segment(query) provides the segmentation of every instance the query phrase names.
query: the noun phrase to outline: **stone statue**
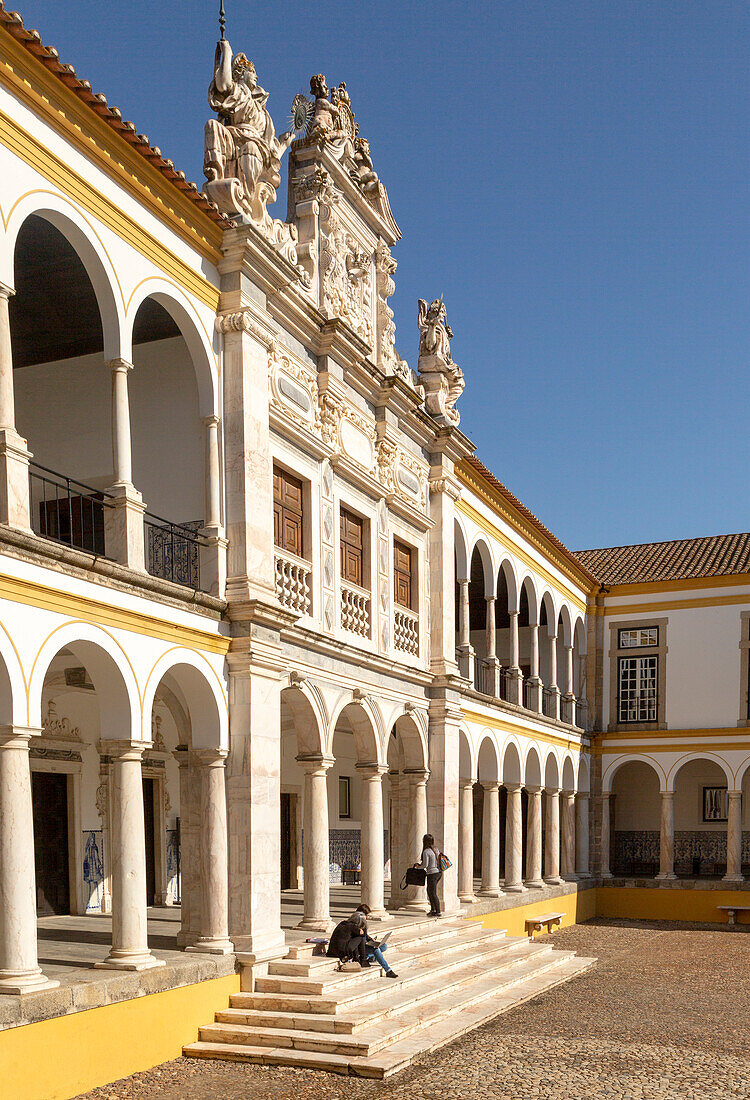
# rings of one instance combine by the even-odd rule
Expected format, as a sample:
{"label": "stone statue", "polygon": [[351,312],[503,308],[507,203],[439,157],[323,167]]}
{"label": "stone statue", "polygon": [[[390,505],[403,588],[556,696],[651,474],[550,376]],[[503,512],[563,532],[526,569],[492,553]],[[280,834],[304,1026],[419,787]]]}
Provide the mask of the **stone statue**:
{"label": "stone statue", "polygon": [[323,74],[315,74],[310,81],[310,92],[315,97],[307,133],[308,137],[324,141],[337,160],[347,161],[352,159],[354,150],[353,142],[356,132],[356,126],[349,96],[346,90],[346,85],[342,82],[329,93],[326,78]]}
{"label": "stone statue", "polygon": [[379,179],[374,170],[370,152],[369,142],[365,138],[356,137],[354,143],[354,166],[350,171],[351,176],[365,194],[378,193],[380,185]]}
{"label": "stone statue", "polygon": [[225,214],[243,216],[260,230],[296,266],[296,228],[269,216],[266,206],[276,200],[276,190],[280,183],[280,160],[294,138],[291,132],[276,136],[273,122],[267,107],[268,94],[258,83],[254,65],[242,52],[233,57],[230,43],[223,38],[217,45],[213,75],[208,94],[209,104],[219,117],[206,122],[205,134],[204,172],[208,180],[203,191]]}
{"label": "stone statue", "polygon": [[446,309],[442,297],[429,304],[423,299],[418,299],[418,325],[420,334],[418,370],[420,384],[424,387],[426,411],[446,424],[456,426],[461,418],[455,407],[465,385],[463,373],[451,357],[450,341],[454,335],[447,322]]}

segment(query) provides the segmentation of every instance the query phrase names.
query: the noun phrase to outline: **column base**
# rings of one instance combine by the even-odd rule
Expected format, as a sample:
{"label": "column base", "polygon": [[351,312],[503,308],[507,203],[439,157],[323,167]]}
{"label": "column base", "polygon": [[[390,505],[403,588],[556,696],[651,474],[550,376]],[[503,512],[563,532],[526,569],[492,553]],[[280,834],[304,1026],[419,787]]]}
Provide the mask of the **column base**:
{"label": "column base", "polygon": [[190,945],[185,948],[185,953],[194,953],[220,955],[226,955],[234,953],[234,946],[231,941],[225,938],[217,939],[209,939],[203,940],[199,938],[194,944]]}
{"label": "column base", "polygon": [[526,880],[525,884],[528,889],[543,889],[546,885],[543,879],[533,879],[531,880]]}
{"label": "column base", "polygon": [[60,981],[48,979],[39,968],[31,971],[20,971],[0,970],[0,995],[17,995],[22,996],[29,993],[35,993],[59,987]]}
{"label": "column base", "polygon": [[473,893],[469,893],[465,894],[459,893],[458,896],[460,902],[466,904],[473,904],[478,900],[477,896]]}
{"label": "column base", "polygon": [[663,873],[659,872],[654,878],[658,881],[672,881],[677,879],[676,873],[671,872],[667,873]]}
{"label": "column base", "polygon": [[295,927],[301,930],[314,931],[321,932],[326,934],[330,932],[334,926],[334,923],[330,917],[325,918],[303,918]]}
{"label": "column base", "polygon": [[176,937],[177,948],[184,949],[195,944],[199,938],[197,934],[189,931],[180,931]]}
{"label": "column base", "polygon": [[548,877],[545,877],[544,881],[546,885],[560,885],[564,884],[565,880],[560,876],[552,876]]}
{"label": "column base", "polygon": [[381,923],[390,921],[394,919],[392,914],[385,909],[373,910],[368,914],[367,919],[368,923],[373,922]]}
{"label": "column base", "polygon": [[744,875],[739,874],[733,875],[727,874],[722,878],[721,882],[732,883],[741,883],[745,881]]}
{"label": "column base", "polygon": [[600,872],[599,877],[603,880],[607,880],[615,878],[611,872],[607,871],[608,872]]}
{"label": "column base", "polygon": [[518,883],[516,884],[506,884],[503,888],[503,893],[512,893],[519,894],[528,892],[528,888],[522,883]]}
{"label": "column base", "polygon": [[112,954],[105,959],[94,964],[95,969],[108,969],[128,971],[139,971],[161,967],[166,965],[165,961],[155,958],[150,952],[134,953],[119,955]]}
{"label": "column base", "polygon": [[494,897],[498,897],[502,896],[503,892],[499,887],[496,888],[480,889],[477,896],[480,898]]}
{"label": "column base", "polygon": [[429,903],[426,901],[416,901],[408,901],[402,905],[400,911],[403,912],[409,912],[417,914],[424,914],[429,912]]}

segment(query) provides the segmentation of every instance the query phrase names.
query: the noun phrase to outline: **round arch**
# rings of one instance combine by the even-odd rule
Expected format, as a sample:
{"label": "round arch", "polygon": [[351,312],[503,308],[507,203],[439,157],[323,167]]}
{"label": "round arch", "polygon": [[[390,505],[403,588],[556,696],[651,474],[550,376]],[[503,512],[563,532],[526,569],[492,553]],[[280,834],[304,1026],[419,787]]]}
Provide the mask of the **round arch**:
{"label": "round arch", "polygon": [[477,763],[473,752],[472,741],[468,729],[462,725],[459,728],[459,778],[466,779],[476,780],[477,774]]}
{"label": "round arch", "polygon": [[579,615],[576,619],[573,634],[573,642],[575,650],[578,656],[586,656],[587,652],[587,636],[583,617]]}
{"label": "round arch", "polygon": [[125,652],[113,636],[102,628],[82,622],[71,621],[58,627],[45,641],[36,656],[32,670],[29,689],[29,724],[33,727],[42,727],[42,696],[45,678],[51,662],[62,648],[69,649],[86,668],[96,689],[100,705],[100,736],[102,740],[150,740],[150,726],[144,739],[140,693],[135,675]]}
{"label": "round arch", "polygon": [[327,751],[329,755],[333,755],[333,744],[338,724],[342,719],[348,723],[354,736],[358,760],[359,764],[374,763],[384,765],[383,752],[382,722],[379,714],[369,698],[359,700],[343,700],[336,709],[330,721]]}
{"label": "round arch", "polygon": [[26,679],[17,650],[6,628],[0,623],[0,725],[12,725],[25,726],[29,723]]}
{"label": "round arch", "polygon": [[477,776],[479,781],[488,781],[497,782],[500,778],[500,765],[498,749],[494,738],[491,733],[485,731],[479,744],[477,754]]}
{"label": "round arch", "polygon": [[535,744],[530,744],[527,749],[524,764],[524,785],[528,787],[542,787],[542,768],[539,750]]}
{"label": "round arch", "polygon": [[561,786],[561,780],[559,762],[553,749],[549,748],[544,763],[544,787],[550,790],[559,790]]}
{"label": "round arch", "polygon": [[415,713],[409,712],[398,717],[393,725],[403,753],[404,766],[408,769],[421,770],[428,770],[429,764],[427,736],[423,724],[418,720]]}
{"label": "round arch", "polygon": [[496,575],[492,552],[490,547],[484,537],[480,535],[474,540],[469,557],[469,565],[471,570],[475,553],[479,556],[483,571],[484,589],[483,594],[486,599],[495,597]]}
{"label": "round arch", "polygon": [[553,597],[549,590],[545,590],[542,595],[540,602],[540,619],[542,608],[546,611],[547,627],[547,632],[550,637],[554,635],[557,629],[557,619]]}
{"label": "round arch", "polygon": [[94,291],[101,319],[105,362],[123,357],[122,338],[125,326],[122,290],[114,267],[94,226],[79,209],[62,197],[52,192],[36,191],[28,194],[18,201],[11,211],[6,229],[7,250],[0,271],[0,280],[15,287],[15,252],[18,235],[29,217],[36,216],[50,223],[64,236],[83,264]]}
{"label": "round arch", "polygon": [[177,684],[187,705],[191,731],[193,748],[218,748],[229,750],[228,703],[222,683],[209,662],[200,654],[184,648],[176,648],[162,655],[150,671],[144,692],[142,711],[143,731],[150,731],[150,723],[156,692],[165,676],[170,676]]}
{"label": "round arch", "polygon": [[586,794],[590,793],[590,769],[588,759],[580,752],[578,756],[577,781],[577,789],[579,793]]}
{"label": "round arch", "polygon": [[498,581],[501,572],[504,576],[508,594],[508,612],[517,612],[519,608],[520,595],[517,578],[515,572],[512,561],[508,557],[504,557],[500,564],[497,580]]}
{"label": "round arch", "polygon": [[528,605],[529,621],[529,626],[538,625],[540,606],[538,594],[535,581],[531,574],[526,574],[519,588],[519,609],[520,607],[520,594],[525,592]]}
{"label": "round arch", "polygon": [[563,761],[561,784],[561,789],[568,792],[575,792],[577,788],[576,777],[576,769],[572,754],[566,752]]}
{"label": "round arch", "polygon": [[719,755],[714,753],[704,751],[686,754],[675,761],[667,774],[665,790],[674,792],[677,778],[684,766],[694,761],[705,761],[717,765],[723,773],[727,781],[728,789],[734,789],[734,776],[731,768],[725,760]]}
{"label": "round arch", "polygon": [[557,629],[558,637],[561,637],[562,643],[565,647],[572,645],[573,634],[572,629],[572,623],[570,611],[566,603],[563,602],[559,611],[557,621],[558,624]]}
{"label": "round arch", "polygon": [[659,782],[660,792],[668,789],[666,785],[667,775],[656,759],[645,754],[635,754],[620,757],[611,764],[603,774],[602,779],[602,792],[606,794],[611,793],[613,780],[617,773],[623,766],[636,761],[647,764],[655,773]]}
{"label": "round arch", "polygon": [[454,545],[456,576],[456,580],[469,580],[469,569],[468,540],[463,525],[458,516],[454,516]]}
{"label": "round arch", "polygon": [[522,781],[521,750],[515,738],[511,737],[506,743],[503,750],[502,765],[502,783],[520,784]]}
{"label": "round arch", "polygon": [[294,684],[281,690],[281,707],[287,709],[293,725],[297,743],[297,750],[300,755],[326,755],[325,737],[326,723],[325,712],[321,710],[321,700],[303,684]]}

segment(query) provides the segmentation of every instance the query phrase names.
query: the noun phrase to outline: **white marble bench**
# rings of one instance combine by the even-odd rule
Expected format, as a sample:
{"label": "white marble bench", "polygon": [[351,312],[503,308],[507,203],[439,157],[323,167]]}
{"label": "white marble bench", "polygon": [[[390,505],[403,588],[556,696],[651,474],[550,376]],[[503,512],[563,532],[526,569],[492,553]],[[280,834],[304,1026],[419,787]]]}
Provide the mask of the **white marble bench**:
{"label": "white marble bench", "polygon": [[746,911],[750,911],[750,905],[718,905],[717,909],[726,911],[728,915],[728,924],[732,925],[736,924],[736,916],[737,912]]}
{"label": "white marble bench", "polygon": [[565,913],[549,913],[529,918],[525,920],[526,931],[530,939],[533,939],[533,935],[535,931],[541,931],[546,926],[547,932],[552,933],[553,926],[559,926]]}

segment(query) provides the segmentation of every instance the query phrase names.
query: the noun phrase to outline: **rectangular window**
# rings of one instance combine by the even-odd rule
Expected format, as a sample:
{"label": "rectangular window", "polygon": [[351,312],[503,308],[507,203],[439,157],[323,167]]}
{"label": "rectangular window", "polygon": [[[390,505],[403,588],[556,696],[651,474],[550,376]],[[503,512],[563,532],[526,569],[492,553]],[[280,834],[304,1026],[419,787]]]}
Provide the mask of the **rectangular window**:
{"label": "rectangular window", "polygon": [[653,627],[624,629],[618,630],[618,649],[635,648],[654,647],[658,646],[658,627]]}
{"label": "rectangular window", "polygon": [[351,817],[350,793],[350,777],[340,777],[338,782],[339,784],[339,811],[338,816],[343,819],[347,819]]}
{"label": "rectangular window", "polygon": [[412,598],[412,549],[398,540],[394,540],[394,597],[396,604],[413,611]]}
{"label": "rectangular window", "polygon": [[303,525],[303,491],[302,482],[274,465],[273,474],[274,541],[276,546],[300,558],[304,558]]}
{"label": "rectangular window", "polygon": [[642,657],[618,657],[618,721],[622,723],[657,722],[657,700],[658,656],[644,656]]}
{"label": "rectangular window", "polygon": [[728,789],[724,788],[703,786],[703,822],[728,822]]}
{"label": "rectangular window", "polygon": [[359,587],[367,587],[363,584],[364,520],[342,507],[340,513],[341,572],[343,581],[353,584]]}

